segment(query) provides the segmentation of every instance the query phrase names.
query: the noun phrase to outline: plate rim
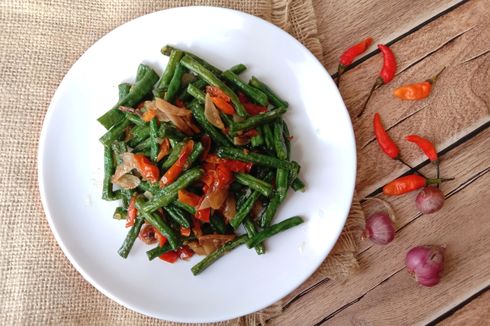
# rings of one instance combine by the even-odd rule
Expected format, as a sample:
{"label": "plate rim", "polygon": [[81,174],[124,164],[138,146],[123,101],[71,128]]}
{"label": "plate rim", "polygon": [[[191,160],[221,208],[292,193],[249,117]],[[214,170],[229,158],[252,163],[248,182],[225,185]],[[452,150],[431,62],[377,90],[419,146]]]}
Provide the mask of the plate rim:
{"label": "plate rim", "polygon": [[[51,231],[63,253],[70,262],[86,281],[107,297],[125,307],[138,313],[161,320],[180,322],[203,322],[207,323],[224,321],[240,317],[256,312],[273,304],[295,290],[309,278],[319,267],[330,253],[338,240],[347,220],[355,190],[357,170],[357,150],[353,125],[346,106],[332,78],[324,66],[311,52],[308,48],[286,31],[266,20],[260,17],[234,9],[212,6],[185,6],[160,10],[139,16],[116,27],[105,34],[90,45],[71,66],[59,84],[50,102],[44,118],[38,144],[37,157],[37,163],[38,185],[43,209]],[[335,231],[335,241],[327,248],[321,260],[304,279],[291,289],[278,293],[273,301],[257,309],[244,309],[238,314],[224,312],[220,317],[202,320],[193,318],[185,318],[162,317],[151,312],[132,305],[118,297],[106,289],[87,273],[72,255],[65,245],[59,232],[54,223],[52,212],[48,204],[47,193],[45,188],[44,165],[48,127],[54,114],[54,109],[65,89],[69,78],[75,69],[80,63],[80,59],[93,50],[95,45],[111,35],[115,31],[144,19],[149,16],[159,15],[163,12],[190,10],[216,10],[243,16],[254,21],[264,23],[277,32],[284,35],[291,41],[301,47],[328,78],[340,98],[340,103],[343,107],[342,113],[349,122],[349,131],[353,153],[353,159],[352,184],[349,185],[351,190],[348,197],[350,203],[344,211],[341,229]],[[337,218],[341,217],[340,213]]]}

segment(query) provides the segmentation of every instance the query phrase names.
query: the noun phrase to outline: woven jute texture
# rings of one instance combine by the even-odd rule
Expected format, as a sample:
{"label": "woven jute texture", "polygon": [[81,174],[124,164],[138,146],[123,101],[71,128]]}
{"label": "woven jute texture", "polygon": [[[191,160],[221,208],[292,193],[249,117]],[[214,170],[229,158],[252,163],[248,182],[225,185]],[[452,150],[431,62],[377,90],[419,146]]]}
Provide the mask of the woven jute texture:
{"label": "woven jute texture", "polygon": [[[0,168],[2,172],[0,198],[0,325],[172,325],[172,323],[156,320],[131,311],[106,298],[81,277],[64,256],[49,228],[41,205],[37,182],[36,162],[38,142],[43,120],[51,98],[60,82],[72,64],[99,38],[121,24],[145,14],[171,7],[194,5],[210,5],[238,9],[268,20],[288,31],[311,50],[318,58],[322,58],[322,48],[317,38],[316,22],[311,0],[199,0],[137,1],[111,0],[47,1],[37,0],[23,1],[1,0],[0,5]],[[355,198],[347,224],[333,252],[317,272],[326,277],[341,280],[349,276],[356,267],[355,255],[359,230],[364,219],[357,199]],[[283,302],[278,303],[258,313],[219,324],[258,324],[282,312]]]}

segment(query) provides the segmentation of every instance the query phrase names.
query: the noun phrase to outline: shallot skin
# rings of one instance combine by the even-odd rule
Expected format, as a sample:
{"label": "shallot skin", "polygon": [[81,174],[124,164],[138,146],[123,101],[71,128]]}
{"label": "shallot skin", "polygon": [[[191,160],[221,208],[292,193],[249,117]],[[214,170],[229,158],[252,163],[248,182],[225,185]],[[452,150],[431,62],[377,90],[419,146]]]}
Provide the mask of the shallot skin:
{"label": "shallot skin", "polygon": [[445,247],[430,245],[426,245],[422,246],[418,246],[411,249],[406,255],[405,262],[408,272],[413,275],[416,281],[423,286],[430,287],[434,286],[440,282],[444,268],[444,255]]}
{"label": "shallot skin", "polygon": [[429,187],[424,187],[422,191],[417,195],[416,200],[416,206],[419,211],[424,214],[431,214],[441,209],[444,203],[444,195],[441,190],[437,187],[433,186],[427,186]]}
{"label": "shallot skin", "polygon": [[377,212],[368,217],[365,228],[363,234],[364,237],[369,239],[376,244],[385,245],[389,243],[394,239],[395,235],[395,228],[391,219],[387,213],[381,212]]}

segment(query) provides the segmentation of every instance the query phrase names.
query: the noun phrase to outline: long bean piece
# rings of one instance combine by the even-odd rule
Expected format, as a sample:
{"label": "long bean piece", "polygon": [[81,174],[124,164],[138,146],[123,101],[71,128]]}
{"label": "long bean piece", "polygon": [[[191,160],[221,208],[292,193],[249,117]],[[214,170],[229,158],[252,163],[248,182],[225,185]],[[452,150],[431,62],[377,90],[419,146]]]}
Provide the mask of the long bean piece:
{"label": "long bean piece", "polygon": [[265,155],[252,152],[245,153],[242,149],[229,147],[219,147],[216,152],[217,156],[223,158],[228,158],[236,160],[240,160],[246,162],[251,162],[260,165],[277,168],[280,168],[288,170],[296,170],[300,167],[296,162],[292,162],[278,159],[272,156]]}
{"label": "long bean piece", "polygon": [[117,220],[126,220],[127,218],[127,210],[126,210],[122,207],[117,207],[114,212],[113,214],[113,218]]}
{"label": "long bean piece", "polygon": [[230,71],[237,75],[239,75],[247,69],[247,67],[243,64],[238,64],[233,66],[227,71]]}
{"label": "long bean piece", "polygon": [[[275,150],[276,154],[279,159],[288,160],[288,154],[286,145],[284,141],[283,132],[283,124],[282,120],[275,122],[273,127],[274,145]],[[286,196],[289,186],[289,180],[288,182],[289,173],[287,170],[279,168],[276,173],[276,190],[281,202],[283,201]]]}
{"label": "long bean piece", "polygon": [[171,51],[168,63],[162,75],[158,81],[153,93],[156,97],[163,98],[165,92],[168,88],[174,74],[177,65],[181,59],[184,53],[177,49]]}
{"label": "long bean piece", "polygon": [[185,228],[189,228],[191,226],[185,212],[179,208],[173,205],[170,205],[164,208],[170,217],[180,225]]}
{"label": "long bean piece", "polygon": [[222,74],[222,71],[218,68],[208,62],[200,57],[190,52],[185,51],[181,50],[169,45],[167,45],[161,49],[161,53],[165,55],[170,55],[172,51],[176,50],[181,51],[186,55],[191,57],[198,62],[203,66],[214,74],[218,76]]}
{"label": "long bean piece", "polygon": [[270,196],[272,192],[272,185],[251,175],[252,174],[240,173],[236,173],[235,176],[235,180],[241,184],[246,186],[252,189],[257,191],[261,194],[266,197]]}
{"label": "long bean piece", "polygon": [[187,137],[170,122],[161,122],[160,124],[159,133],[159,137],[162,138],[167,138],[171,139],[175,141],[182,141]]}
{"label": "long bean piece", "polygon": [[166,187],[162,189],[156,194],[152,198],[152,199],[143,206],[143,210],[147,212],[153,212],[159,208],[164,207],[176,200],[178,190],[182,189],[186,187],[201,177],[204,171],[198,168],[194,168],[189,170],[183,174],[175,181]]}
{"label": "long bean piece", "polygon": [[303,181],[298,178],[294,179],[291,185],[291,188],[295,191],[299,191],[304,192],[306,187]]}
{"label": "long bean piece", "polygon": [[272,236],[289,229],[300,224],[304,222],[302,218],[298,216],[294,216],[264,229],[247,242],[247,246],[250,248],[254,247],[261,243],[266,239]]}
{"label": "long bean piece", "polygon": [[123,258],[127,258],[132,247],[133,246],[136,239],[137,238],[143,224],[144,224],[144,220],[142,217],[138,217],[135,222],[134,224],[128,232],[126,237],[123,243],[120,248],[119,247],[118,254]]}
{"label": "long bean piece", "polygon": [[178,200],[177,200],[173,202],[173,205],[183,210],[192,215],[194,215],[196,212],[195,208],[185,203],[183,203]]}
{"label": "long bean piece", "polygon": [[177,160],[184,145],[184,143],[176,143],[175,146],[172,147],[172,151],[170,153],[167,158],[162,165],[163,168],[166,169],[170,168]]}
{"label": "long bean piece", "polygon": [[211,85],[216,86],[229,96],[231,100],[238,115],[246,117],[248,114],[239,99],[237,95],[222,81],[210,71],[205,67],[197,61],[188,55],[186,55],[181,59],[181,63],[187,68],[195,73],[204,80]]}
{"label": "long bean piece", "polygon": [[145,71],[141,78],[135,82],[135,83],[130,89],[127,95],[121,100],[116,104],[115,108],[122,106],[126,106],[133,107],[140,103],[146,95],[150,93],[154,84],[158,81],[158,76],[154,70],[147,65],[141,64],[140,67]]}
{"label": "long bean piece", "polygon": [[157,119],[155,116],[150,122],[150,153],[151,153],[150,157],[153,162],[157,162],[157,158],[159,150],[159,141],[158,137],[159,129]]}
{"label": "long bean piece", "polygon": [[125,115],[126,119],[127,119],[136,125],[141,126],[141,127],[146,126],[145,120],[144,122],[139,116],[135,114],[130,112],[126,112]]}
{"label": "long bean piece", "polygon": [[170,82],[167,90],[165,94],[164,99],[169,102],[173,102],[174,101],[181,86],[181,83],[182,77],[185,71],[185,68],[178,62],[174,72],[174,74]]}
{"label": "long bean piece", "polygon": [[131,129],[130,133],[131,137],[130,139],[127,143],[130,147],[134,147],[149,137],[150,132],[149,128],[150,127],[145,124],[145,126],[141,126],[137,125]]}
{"label": "long bean piece", "polygon": [[270,125],[262,125],[261,128],[262,131],[264,136],[264,141],[267,149],[272,150],[270,151],[274,150],[274,138],[272,129]]}
{"label": "long bean piece", "polygon": [[[201,79],[199,79],[195,81],[188,84],[187,86],[192,85],[194,89],[202,90],[208,84],[205,80]],[[237,75],[238,75],[245,71],[248,68],[243,64],[238,64],[236,65],[231,67],[229,70]],[[179,94],[178,98],[182,100],[190,100],[190,98],[191,94],[189,93],[187,88],[186,88]],[[204,99],[202,102],[204,103]]]}
{"label": "long bean piece", "polygon": [[269,104],[267,95],[260,90],[249,85],[240,79],[236,74],[229,70],[223,72],[223,77],[231,83],[241,90],[251,99],[260,105],[265,106]]}
{"label": "long bean piece", "polygon": [[278,209],[281,202],[281,195],[277,192],[279,191],[274,191],[270,200],[268,204],[260,216],[259,223],[262,228],[267,227],[271,224],[272,220]]}
{"label": "long bean piece", "polygon": [[285,199],[289,186],[289,173],[287,170],[278,168],[276,172],[276,191],[279,196],[281,202]]}
{"label": "long bean piece", "polygon": [[179,239],[171,227],[166,224],[157,214],[148,212],[143,209],[145,204],[140,197],[136,202],[136,208],[138,209],[138,213],[150,224],[162,234],[166,238],[172,249],[177,249],[180,245]]}
{"label": "long bean piece", "polygon": [[105,145],[104,150],[104,175],[103,184],[102,199],[109,201],[120,199],[119,197],[115,196],[115,193],[113,192],[111,178],[114,173],[115,169],[113,159],[113,155],[111,147]]}
{"label": "long bean piece", "polygon": [[275,109],[253,116],[251,116],[242,121],[236,122],[231,125],[230,132],[231,135],[235,135],[239,131],[251,129],[261,125],[267,124],[281,117],[285,113],[287,112],[287,108],[282,107]]}
{"label": "long bean piece", "polygon": [[122,137],[123,134],[126,127],[130,126],[130,121],[129,121],[125,119],[118,124],[114,126],[105,133],[99,140],[104,146],[109,146],[115,141]]}
{"label": "long bean piece", "polygon": [[[110,129],[111,127],[115,125],[119,122],[124,118],[124,113],[117,108],[113,108],[105,113],[105,114],[98,118],[98,120],[106,129]],[[119,97],[118,101],[120,101],[128,94],[131,87],[131,84],[126,83],[122,83],[118,85]]]}
{"label": "long bean piece", "polygon": [[249,83],[254,87],[260,90],[265,93],[268,97],[270,102],[277,108],[282,107],[286,108],[288,107],[288,103],[275,94],[266,84],[262,82],[258,79],[255,77],[253,75]]}
{"label": "long bean piece", "polygon": [[259,134],[251,138],[251,143],[252,147],[258,147],[264,144],[264,139],[263,135],[259,133]]}
{"label": "long bean piece", "polygon": [[200,262],[192,267],[191,270],[194,275],[197,275],[201,273],[220,258],[224,256],[228,252],[236,248],[237,247],[246,243],[248,239],[247,235],[242,235],[238,237],[224,244],[224,245],[208,255]]}
{"label": "long bean piece", "polygon": [[158,246],[152,249],[147,251],[146,254],[148,258],[150,261],[158,257],[167,252],[171,251],[172,249],[169,243],[165,243],[162,247]]}
{"label": "long bean piece", "polygon": [[216,143],[222,146],[232,146],[231,141],[208,121],[204,115],[204,108],[196,102],[190,107],[194,117],[198,123],[209,135]]}
{"label": "long bean piece", "polygon": [[[254,237],[258,232],[257,228],[255,224],[250,216],[248,216],[245,220],[243,224],[249,238],[250,239]],[[258,255],[261,255],[265,253],[265,247],[263,243],[261,243],[254,247]]]}
{"label": "long bean piece", "polygon": [[204,147],[201,142],[196,142],[192,150],[184,167],[184,171],[185,170],[191,167],[197,160],[204,150]]}
{"label": "long bean piece", "polygon": [[187,87],[187,92],[201,103],[205,103],[205,93],[201,90],[191,83]]}
{"label": "long bean piece", "polygon": [[243,221],[250,213],[253,207],[253,206],[259,197],[261,193],[257,191],[253,191],[252,193],[239,208],[234,217],[231,219],[230,224],[234,229],[237,229]]}

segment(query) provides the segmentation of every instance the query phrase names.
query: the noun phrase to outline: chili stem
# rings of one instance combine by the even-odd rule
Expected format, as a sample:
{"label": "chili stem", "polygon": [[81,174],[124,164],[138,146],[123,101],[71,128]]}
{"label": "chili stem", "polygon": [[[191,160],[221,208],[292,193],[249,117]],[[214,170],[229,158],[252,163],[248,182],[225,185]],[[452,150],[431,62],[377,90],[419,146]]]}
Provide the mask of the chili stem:
{"label": "chili stem", "polygon": [[373,85],[365,102],[360,112],[358,113],[357,118],[361,117],[361,116],[365,110],[370,99],[374,91],[383,84],[382,80],[378,78],[374,84]]}
{"label": "chili stem", "polygon": [[[436,178],[439,179],[440,177],[440,169],[439,160],[437,160],[434,162],[436,165]],[[440,184],[437,184],[438,189],[440,186]]]}
{"label": "chili stem", "polygon": [[434,76],[428,80],[429,82],[429,83],[433,84],[438,78],[446,68],[446,66],[441,69],[443,70],[441,70]]}
{"label": "chili stem", "polygon": [[454,177],[450,178],[442,178],[430,179],[426,179],[426,185],[438,184],[436,185],[438,185],[444,182],[451,181],[455,179]]}

